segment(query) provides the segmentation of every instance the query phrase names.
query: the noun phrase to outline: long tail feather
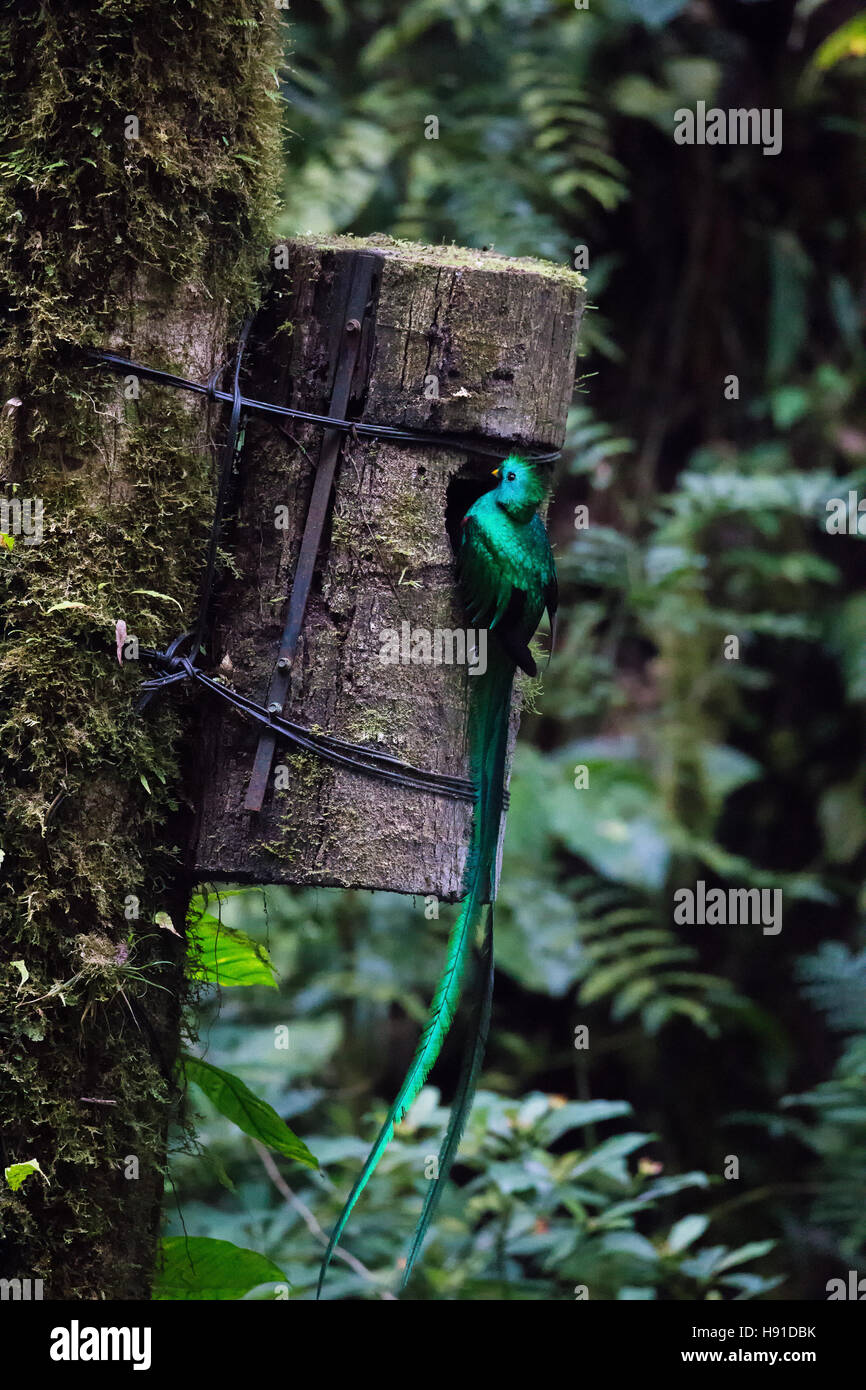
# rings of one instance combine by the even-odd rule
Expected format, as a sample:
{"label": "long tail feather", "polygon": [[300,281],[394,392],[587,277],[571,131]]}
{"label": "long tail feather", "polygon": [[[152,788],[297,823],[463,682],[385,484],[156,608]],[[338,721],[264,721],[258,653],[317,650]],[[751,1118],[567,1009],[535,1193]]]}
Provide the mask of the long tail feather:
{"label": "long tail feather", "polygon": [[473,1011],[469,1027],[470,1042],[466,1049],[446,1133],[438,1156],[437,1175],[430,1185],[408,1257],[400,1288],[406,1287],[444,1190],[459,1147],[472,1106],[489,1034],[493,986],[493,908],[491,904],[488,914],[484,942],[478,962]]}
{"label": "long tail feather", "polygon": [[471,842],[465,877],[466,889],[460,912],[450,935],[445,968],[436,989],[427,1022],[406,1077],[347,1200],[330,1237],[319,1274],[317,1293],[319,1298],[331,1259],[356,1203],[363,1192],[399,1124],[424,1085],[430,1071],[438,1057],[456,1012],[462,981],[485,902],[492,898],[504,791],[504,778],[514,665],[492,642],[488,651],[488,668],[473,691],[469,738],[472,768],[477,790]]}
{"label": "long tail feather", "polygon": [[356,1203],[376,1168],[399,1123],[423,1086],[429,1072],[438,1056],[456,1010],[462,976],[469,953],[477,911],[475,895],[471,894],[464,905],[450,937],[447,964],[434,997],[430,1015],[409,1071],[345,1204],[329,1240],[319,1275],[317,1297],[321,1295],[325,1277],[335,1249]]}

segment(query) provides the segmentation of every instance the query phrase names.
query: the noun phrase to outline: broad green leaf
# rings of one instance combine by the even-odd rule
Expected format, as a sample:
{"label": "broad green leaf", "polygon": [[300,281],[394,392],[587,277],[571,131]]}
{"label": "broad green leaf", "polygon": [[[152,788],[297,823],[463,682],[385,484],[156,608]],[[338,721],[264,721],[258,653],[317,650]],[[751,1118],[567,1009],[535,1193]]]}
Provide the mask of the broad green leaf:
{"label": "broad green leaf", "polygon": [[288,1284],[285,1274],[277,1265],[260,1253],[237,1246],[227,1241],[203,1237],[170,1237],[162,1242],[161,1260],[153,1291],[154,1301],[179,1300],[239,1300],[252,1289],[263,1283]]}
{"label": "broad green leaf", "polygon": [[753,1259],[760,1258],[769,1253],[777,1243],[771,1239],[767,1240],[750,1242],[725,1255],[716,1265],[716,1271],[720,1272]]}
{"label": "broad green leaf", "polygon": [[32,1174],[37,1173],[48,1181],[41,1169],[38,1161],[34,1159],[11,1165],[5,1168],[4,1176],[8,1185],[13,1191],[17,1191]]}
{"label": "broad green leaf", "polygon": [[548,1111],[541,1119],[538,1125],[538,1133],[543,1143],[548,1146],[556,1142],[563,1134],[580,1127],[598,1123],[630,1113],[631,1107],[627,1102],[621,1101],[594,1100],[582,1102],[572,1102]]}
{"label": "broad green leaf", "polygon": [[223,987],[261,985],[276,988],[273,967],[264,948],[239,929],[227,927],[210,914],[206,914],[198,920],[188,924],[188,953],[190,978],[216,983]]}
{"label": "broad green leaf", "polygon": [[866,57],[866,13],[861,12],[830,34],[818,48],[813,58],[813,62],[818,69],[825,70],[847,57]]}
{"label": "broad green leaf", "polygon": [[[665,827],[662,822],[658,793],[647,771],[626,754],[625,745],[615,748],[598,741],[572,744],[557,757],[561,777],[547,789],[547,819],[555,835],[570,852],[580,856],[605,877],[639,887],[660,888],[664,882],[670,850]],[[574,786],[573,768],[585,765],[589,775],[588,785],[577,791]]]}
{"label": "broad green leaf", "polygon": [[656,1262],[659,1257],[658,1251],[647,1238],[635,1231],[619,1231],[606,1234],[603,1238],[601,1244],[605,1252],[628,1254],[648,1262]]}
{"label": "broad green leaf", "polygon": [[628,1175],[623,1160],[628,1154],[652,1141],[656,1136],[647,1133],[629,1132],[609,1139],[584,1157],[571,1171],[572,1178],[594,1171],[602,1171],[613,1177],[616,1181],[625,1181]]}
{"label": "broad green leaf", "polygon": [[687,1248],[703,1235],[709,1224],[709,1218],[701,1214],[691,1214],[676,1222],[670,1232],[667,1243],[668,1250],[672,1253],[678,1253]]}
{"label": "broad green leaf", "polygon": [[258,1097],[237,1077],[200,1059],[187,1055],[183,1059],[186,1078],[198,1086],[221,1113],[245,1133],[286,1157],[312,1168],[318,1168],[318,1162],[303,1143],[280,1118],[270,1105]]}
{"label": "broad green leaf", "polygon": [[861,773],[849,782],[829,786],[822,794],[818,803],[817,814],[824,840],[826,854],[829,861],[834,864],[849,862],[857,856],[866,842],[866,813],[864,813],[863,778]]}
{"label": "broad green leaf", "polygon": [[190,913],[196,916],[207,912],[209,903],[214,900],[220,905],[227,900],[240,897],[258,899],[262,891],[253,885],[230,889],[222,887],[211,893],[196,893],[191,896],[189,909]]}
{"label": "broad green leaf", "polygon": [[748,1273],[727,1274],[719,1278],[719,1284],[739,1290],[734,1301],[740,1301],[753,1298],[761,1294],[766,1293],[784,1283],[786,1279],[784,1275],[768,1278]]}

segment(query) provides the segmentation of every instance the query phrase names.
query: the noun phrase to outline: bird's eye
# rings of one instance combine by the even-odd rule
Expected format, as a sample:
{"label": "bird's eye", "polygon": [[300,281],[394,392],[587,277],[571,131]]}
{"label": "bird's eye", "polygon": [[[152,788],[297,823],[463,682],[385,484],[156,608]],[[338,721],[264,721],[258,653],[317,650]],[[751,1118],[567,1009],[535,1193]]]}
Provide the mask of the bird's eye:
{"label": "bird's eye", "polygon": [[514,481],[516,478],[516,473],[512,471],[507,474],[507,481]]}

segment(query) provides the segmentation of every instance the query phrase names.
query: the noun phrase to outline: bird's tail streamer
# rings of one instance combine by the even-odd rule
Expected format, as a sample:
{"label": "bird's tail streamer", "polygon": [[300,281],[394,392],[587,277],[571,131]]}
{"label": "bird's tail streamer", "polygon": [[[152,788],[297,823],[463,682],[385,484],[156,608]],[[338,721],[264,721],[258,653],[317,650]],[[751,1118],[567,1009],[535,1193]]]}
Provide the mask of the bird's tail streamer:
{"label": "bird's tail streamer", "polygon": [[493,991],[493,908],[492,903],[488,910],[484,940],[476,965],[476,979],[473,992],[473,1005],[468,1034],[470,1042],[465,1051],[458,1083],[445,1136],[438,1156],[436,1177],[430,1182],[401,1281],[401,1290],[407,1286],[452,1169],[472,1106],[488,1039]]}
{"label": "bird's tail streamer", "polygon": [[428,1018],[406,1077],[334,1227],[320,1269],[317,1292],[319,1298],[332,1257],[353,1210],[380,1161],[395,1130],[418,1095],[443,1046],[458,1005],[463,978],[486,902],[491,903],[480,963],[472,1023],[474,1036],[465,1058],[450,1121],[438,1160],[438,1174],[427,1196],[402,1281],[408,1279],[452,1165],[469,1112],[482,1059],[489,1022],[492,981],[492,906],[503,797],[514,666],[493,640],[488,643],[488,666],[484,675],[471,677],[473,685],[469,732],[470,758],[476,794],[471,840],[464,879],[465,889],[460,911],[449,938],[446,964],[435,992]]}

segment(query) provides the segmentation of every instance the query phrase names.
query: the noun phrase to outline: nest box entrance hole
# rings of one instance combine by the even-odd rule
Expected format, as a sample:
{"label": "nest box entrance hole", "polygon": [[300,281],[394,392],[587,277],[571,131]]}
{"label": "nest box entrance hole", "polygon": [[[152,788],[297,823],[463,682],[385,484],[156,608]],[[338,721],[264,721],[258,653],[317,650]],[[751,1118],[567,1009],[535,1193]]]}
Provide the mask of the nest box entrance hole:
{"label": "nest box entrance hole", "polygon": [[478,499],[496,486],[496,481],[491,477],[492,472],[486,459],[484,463],[476,462],[465,466],[449,480],[446,491],[445,526],[452,551],[456,556],[460,549],[462,523],[467,513]]}

